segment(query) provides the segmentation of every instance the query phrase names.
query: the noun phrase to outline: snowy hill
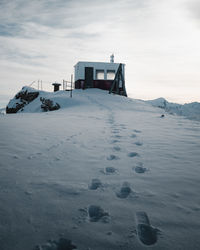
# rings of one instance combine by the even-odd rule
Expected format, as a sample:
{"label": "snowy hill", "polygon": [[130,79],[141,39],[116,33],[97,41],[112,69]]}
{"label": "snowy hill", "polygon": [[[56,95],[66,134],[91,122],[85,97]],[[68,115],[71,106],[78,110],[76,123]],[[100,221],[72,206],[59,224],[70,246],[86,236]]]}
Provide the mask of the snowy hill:
{"label": "snowy hill", "polygon": [[[69,98],[69,92],[64,91],[52,92],[39,91],[33,88],[25,86],[16,95],[13,99],[11,99],[7,106],[7,113],[26,112],[24,113],[31,112],[38,112],[49,111],[48,106],[46,111],[45,108],[50,100],[51,102],[52,110],[62,108],[68,108],[72,106],[81,105],[87,105],[87,100],[80,95],[75,95],[73,99]],[[159,98],[154,100],[146,101],[145,102],[155,107],[158,107],[165,110],[168,114],[174,114],[184,116],[189,119],[200,121],[200,103],[196,102],[183,105],[169,102],[163,98]],[[80,92],[77,90],[75,90],[75,94],[76,93]]]}
{"label": "snowy hill", "polygon": [[187,118],[195,120],[200,121],[200,103],[196,102],[191,103],[182,105],[181,104],[171,103],[166,100],[163,98],[160,98],[146,102],[149,103],[156,107],[162,108],[163,109],[167,112],[171,114],[175,114],[187,117]]}
{"label": "snowy hill", "polygon": [[[188,249],[198,250],[200,243],[199,234],[200,198],[199,194],[200,186],[199,150],[200,146],[200,122],[166,114],[162,119],[163,110],[144,102],[115,95],[110,95],[105,91],[94,89],[75,90],[71,99],[69,93],[61,91],[54,93],[40,92],[36,98],[27,104],[16,114],[0,116],[0,198],[1,202],[0,213],[0,242],[1,250],[58,250],[62,249],[97,250],[112,250],[153,249],[157,250]],[[42,112],[40,97],[48,99],[53,98],[54,104],[58,103],[61,109],[51,112]],[[10,103],[9,108],[15,107],[15,103]]]}

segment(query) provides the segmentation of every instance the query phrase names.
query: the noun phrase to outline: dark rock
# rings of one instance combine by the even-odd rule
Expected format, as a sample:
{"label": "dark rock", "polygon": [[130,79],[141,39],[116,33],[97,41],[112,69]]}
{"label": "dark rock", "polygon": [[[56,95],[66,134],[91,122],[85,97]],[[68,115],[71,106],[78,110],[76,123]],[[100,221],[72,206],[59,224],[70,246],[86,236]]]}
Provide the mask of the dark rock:
{"label": "dark rock", "polygon": [[[27,88],[26,91],[24,86],[22,89],[22,90],[15,95],[14,100],[11,100],[7,106],[6,109],[6,113],[8,114],[12,113],[16,113],[21,110],[23,110],[24,107],[38,97],[39,93],[38,91],[34,91],[28,92]],[[10,103],[13,102],[13,104]]]}
{"label": "dark rock", "polygon": [[17,94],[16,94],[15,98],[18,99],[19,99],[24,103],[28,102],[29,103],[33,101],[34,99],[38,97],[39,93],[40,92],[28,92],[26,89],[25,91],[21,91]]}
{"label": "dark rock", "polygon": [[43,98],[41,96],[40,101],[42,102],[41,107],[41,108],[44,112],[57,110],[60,109],[60,105],[58,103],[54,104],[52,100]]}
{"label": "dark rock", "polygon": [[22,104],[16,104],[16,107],[10,108],[7,106],[6,108],[6,112],[7,114],[16,113],[22,108],[24,107],[24,106],[23,102]]}

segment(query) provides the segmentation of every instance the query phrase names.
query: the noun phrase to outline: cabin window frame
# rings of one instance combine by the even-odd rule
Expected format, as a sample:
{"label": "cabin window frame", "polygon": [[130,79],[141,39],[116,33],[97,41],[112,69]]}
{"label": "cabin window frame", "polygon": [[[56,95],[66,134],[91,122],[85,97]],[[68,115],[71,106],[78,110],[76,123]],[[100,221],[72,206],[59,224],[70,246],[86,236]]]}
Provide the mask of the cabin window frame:
{"label": "cabin window frame", "polygon": [[[116,71],[114,70],[107,70],[106,73],[106,79],[109,80],[114,80],[115,78]],[[114,73],[112,77],[108,75],[111,73]]]}
{"label": "cabin window frame", "polygon": [[[105,80],[105,73],[104,69],[96,69],[96,70],[95,73],[96,71],[95,77],[96,75],[96,80]],[[99,73],[100,75],[101,77],[99,77]],[[101,75],[101,74],[102,74],[103,75]]]}

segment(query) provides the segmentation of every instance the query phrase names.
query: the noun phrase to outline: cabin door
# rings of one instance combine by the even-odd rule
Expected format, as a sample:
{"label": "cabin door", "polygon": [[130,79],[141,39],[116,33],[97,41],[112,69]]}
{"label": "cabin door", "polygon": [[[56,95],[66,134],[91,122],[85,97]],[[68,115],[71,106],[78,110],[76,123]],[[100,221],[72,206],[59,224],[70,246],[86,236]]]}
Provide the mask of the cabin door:
{"label": "cabin door", "polygon": [[93,88],[93,67],[85,67],[85,88]]}

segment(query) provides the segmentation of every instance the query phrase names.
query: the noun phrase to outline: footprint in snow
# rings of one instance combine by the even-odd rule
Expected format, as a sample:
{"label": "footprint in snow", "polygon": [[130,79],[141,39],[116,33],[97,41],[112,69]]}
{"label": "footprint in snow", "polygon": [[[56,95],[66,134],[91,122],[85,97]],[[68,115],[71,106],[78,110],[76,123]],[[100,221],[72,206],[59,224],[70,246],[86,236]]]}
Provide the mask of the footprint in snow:
{"label": "footprint in snow", "polygon": [[126,198],[131,194],[132,190],[129,183],[125,182],[124,182],[119,192],[116,193],[117,197],[122,198]]}
{"label": "footprint in snow", "polygon": [[115,136],[114,137],[118,139],[122,137],[122,136],[115,134]]}
{"label": "footprint in snow", "polygon": [[138,146],[142,146],[143,144],[143,143],[138,141],[138,142],[133,143]]}
{"label": "footprint in snow", "polygon": [[141,173],[145,173],[147,170],[147,168],[143,167],[143,163],[140,162],[140,164],[139,162],[135,168],[132,168],[136,171],[135,172],[140,174]]}
{"label": "footprint in snow", "polygon": [[72,244],[71,240],[63,238],[60,238],[59,241],[51,240],[46,243],[42,245],[39,245],[34,248],[34,250],[70,250],[77,249],[77,247],[73,244]]}
{"label": "footprint in snow", "polygon": [[30,160],[34,158],[34,156],[32,155],[31,155],[26,158]]}
{"label": "footprint in snow", "polygon": [[107,157],[107,160],[111,161],[112,160],[117,160],[121,159],[117,156],[115,155],[111,155]]}
{"label": "footprint in snow", "polygon": [[141,131],[136,129],[132,131],[136,132],[134,133],[141,133]]}
{"label": "footprint in snow", "polygon": [[132,134],[131,137],[132,138],[136,138],[136,134]]}
{"label": "footprint in snow", "polygon": [[104,170],[100,170],[101,173],[109,175],[109,174],[113,174],[117,173],[117,169],[113,167],[106,167]]}
{"label": "footprint in snow", "polygon": [[119,140],[112,140],[111,143],[114,144],[119,142]]}
{"label": "footprint in snow", "polygon": [[139,154],[135,152],[130,152],[129,154],[128,152],[128,157],[132,158],[135,157],[139,156]]}
{"label": "footprint in snow", "polygon": [[120,151],[122,149],[118,146],[115,146],[112,148],[116,151]]}
{"label": "footprint in snow", "polygon": [[113,135],[114,134],[118,134],[119,132],[119,130],[112,130]]}
{"label": "footprint in snow", "polygon": [[55,157],[54,160],[55,161],[60,161],[60,158],[59,157]]}
{"label": "footprint in snow", "polygon": [[119,133],[120,131],[120,129],[113,127],[112,129],[112,133]]}
{"label": "footprint in snow", "polygon": [[96,205],[91,205],[87,208],[80,208],[79,210],[80,216],[78,217],[79,221],[79,223],[88,221],[88,218],[90,222],[101,222],[108,223],[110,221],[110,217],[109,213],[104,211],[100,206]]}
{"label": "footprint in snow", "polygon": [[42,152],[37,152],[36,155],[42,155]]}
{"label": "footprint in snow", "polygon": [[148,245],[152,245],[156,243],[157,241],[157,235],[159,230],[155,228],[152,227],[150,223],[149,219],[146,213],[141,211],[140,211],[136,213],[137,228],[137,234],[139,239],[143,244]]}
{"label": "footprint in snow", "polygon": [[106,223],[110,222],[109,221],[109,213],[104,211],[100,206],[94,205],[90,205],[88,209],[88,213],[90,221],[92,222],[96,222],[100,221]]}
{"label": "footprint in snow", "polygon": [[95,190],[103,186],[100,180],[98,179],[92,179],[92,181],[90,185],[89,186],[90,191],[91,190]]}
{"label": "footprint in snow", "polygon": [[18,155],[13,155],[14,160],[15,159],[19,159]]}

